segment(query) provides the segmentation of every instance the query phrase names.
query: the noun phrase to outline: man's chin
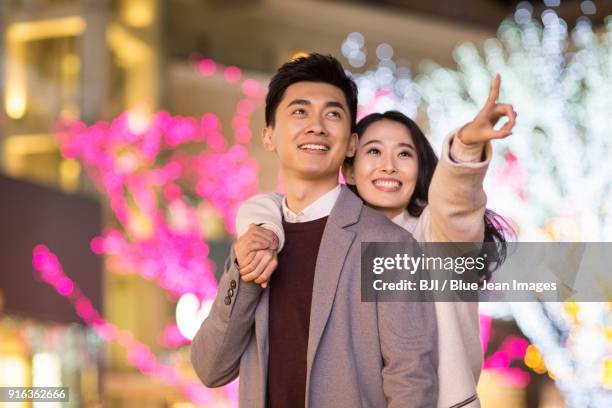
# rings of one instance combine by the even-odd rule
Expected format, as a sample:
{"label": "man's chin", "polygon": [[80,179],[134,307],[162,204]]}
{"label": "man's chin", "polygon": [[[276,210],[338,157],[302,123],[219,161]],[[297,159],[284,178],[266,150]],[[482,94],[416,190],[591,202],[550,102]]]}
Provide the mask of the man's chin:
{"label": "man's chin", "polygon": [[290,174],[296,179],[315,181],[319,180],[322,181],[326,181],[333,178],[337,178],[340,170],[339,166],[336,171],[331,170],[327,168],[322,169],[321,167],[309,166],[303,166],[305,167],[287,169],[283,170],[284,175]]}

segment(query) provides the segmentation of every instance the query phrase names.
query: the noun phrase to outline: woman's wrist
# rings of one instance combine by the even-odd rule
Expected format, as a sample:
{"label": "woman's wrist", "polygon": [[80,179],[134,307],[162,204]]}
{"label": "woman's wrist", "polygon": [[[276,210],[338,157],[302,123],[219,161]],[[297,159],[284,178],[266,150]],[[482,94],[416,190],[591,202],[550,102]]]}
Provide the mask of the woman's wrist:
{"label": "woman's wrist", "polygon": [[451,160],[457,163],[477,163],[483,161],[483,152],[486,144],[481,142],[477,143],[468,144],[463,141],[459,135],[461,132],[460,130],[450,141],[449,153]]}
{"label": "woman's wrist", "polygon": [[472,122],[469,122],[462,126],[457,133],[457,139],[463,144],[468,146],[474,144],[478,144],[481,142],[475,141],[475,138],[471,135]]}

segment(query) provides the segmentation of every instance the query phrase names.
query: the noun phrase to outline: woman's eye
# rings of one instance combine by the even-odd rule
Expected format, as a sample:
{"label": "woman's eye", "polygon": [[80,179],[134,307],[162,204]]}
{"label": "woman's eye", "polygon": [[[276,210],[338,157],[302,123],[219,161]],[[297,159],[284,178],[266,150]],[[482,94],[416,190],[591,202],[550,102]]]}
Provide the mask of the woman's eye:
{"label": "woman's eye", "polygon": [[297,109],[292,113],[295,115],[302,115],[306,114],[306,111],[305,110],[300,108],[301,109]]}
{"label": "woman's eye", "polygon": [[404,152],[400,152],[398,156],[402,158],[411,157],[413,157],[412,153],[408,151],[402,151]]}
{"label": "woman's eye", "polygon": [[341,118],[341,114],[339,112],[335,111],[332,111],[327,114],[329,115],[337,118]]}
{"label": "woman's eye", "polygon": [[379,155],[380,154],[380,150],[376,148],[372,148],[367,151],[367,154],[375,155]]}

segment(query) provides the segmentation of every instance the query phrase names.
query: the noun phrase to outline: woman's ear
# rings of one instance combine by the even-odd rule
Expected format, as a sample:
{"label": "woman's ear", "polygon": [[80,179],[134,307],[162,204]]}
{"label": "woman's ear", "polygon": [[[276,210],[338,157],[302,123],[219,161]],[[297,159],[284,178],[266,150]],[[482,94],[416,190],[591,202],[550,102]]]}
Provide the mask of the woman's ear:
{"label": "woman's ear", "polygon": [[272,152],[276,150],[274,142],[272,135],[273,132],[271,127],[269,126],[268,126],[263,128],[262,132],[262,136],[263,146],[265,151]]}
{"label": "woman's ear", "polygon": [[354,165],[346,162],[344,162],[341,168],[342,175],[346,183],[350,185],[356,185],[355,177],[354,172]]}

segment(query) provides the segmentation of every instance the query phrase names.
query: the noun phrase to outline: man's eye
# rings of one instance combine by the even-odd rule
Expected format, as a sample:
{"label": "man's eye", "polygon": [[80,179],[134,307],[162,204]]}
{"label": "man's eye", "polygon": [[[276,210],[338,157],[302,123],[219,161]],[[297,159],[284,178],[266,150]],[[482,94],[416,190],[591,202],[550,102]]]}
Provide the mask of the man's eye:
{"label": "man's eye", "polygon": [[292,113],[298,115],[302,115],[306,114],[306,111],[305,110],[300,108],[301,109],[297,109]]}
{"label": "man's eye", "polygon": [[337,118],[341,118],[341,116],[340,112],[334,111],[332,111],[328,113],[328,115],[333,116]]}
{"label": "man's eye", "polygon": [[376,148],[372,148],[367,151],[367,154],[375,155],[379,155],[380,154],[380,150]]}

